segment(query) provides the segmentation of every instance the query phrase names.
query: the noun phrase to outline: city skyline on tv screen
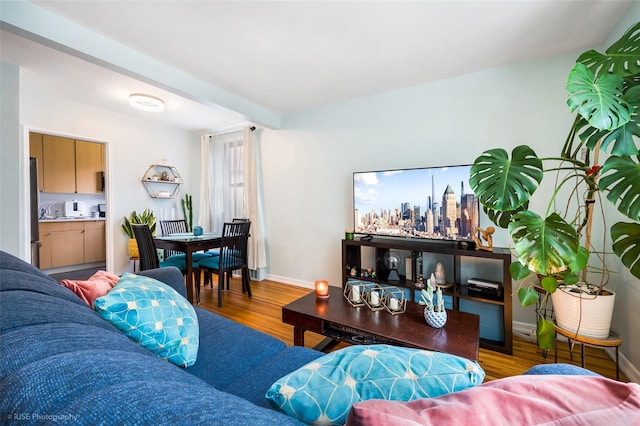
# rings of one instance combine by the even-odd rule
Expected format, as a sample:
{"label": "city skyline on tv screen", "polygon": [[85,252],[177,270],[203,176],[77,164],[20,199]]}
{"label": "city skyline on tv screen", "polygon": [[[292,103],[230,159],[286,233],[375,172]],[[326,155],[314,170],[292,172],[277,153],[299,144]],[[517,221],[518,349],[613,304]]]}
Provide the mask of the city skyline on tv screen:
{"label": "city skyline on tv screen", "polygon": [[363,234],[457,240],[469,241],[479,223],[479,204],[469,185],[470,165],[364,172],[356,172],[353,176],[353,188],[355,232]]}

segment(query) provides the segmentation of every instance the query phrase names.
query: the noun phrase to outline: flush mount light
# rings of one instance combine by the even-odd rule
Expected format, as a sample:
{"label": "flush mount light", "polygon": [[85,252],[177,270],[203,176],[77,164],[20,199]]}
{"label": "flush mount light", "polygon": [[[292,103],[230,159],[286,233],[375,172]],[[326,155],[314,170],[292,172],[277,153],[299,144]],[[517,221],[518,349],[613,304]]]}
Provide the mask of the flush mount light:
{"label": "flush mount light", "polygon": [[130,105],[134,107],[142,110],[156,112],[160,112],[164,110],[164,101],[156,97],[148,95],[142,94],[130,94],[129,101]]}

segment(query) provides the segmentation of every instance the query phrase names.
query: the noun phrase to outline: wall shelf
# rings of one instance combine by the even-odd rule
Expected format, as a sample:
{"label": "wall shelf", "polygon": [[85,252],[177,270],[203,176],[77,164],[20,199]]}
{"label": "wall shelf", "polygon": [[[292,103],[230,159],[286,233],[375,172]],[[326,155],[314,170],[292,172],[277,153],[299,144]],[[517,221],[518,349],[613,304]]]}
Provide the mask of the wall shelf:
{"label": "wall shelf", "polygon": [[178,194],[183,181],[177,169],[173,166],[153,164],[149,167],[142,178],[142,183],[149,195],[153,198],[175,198]]}

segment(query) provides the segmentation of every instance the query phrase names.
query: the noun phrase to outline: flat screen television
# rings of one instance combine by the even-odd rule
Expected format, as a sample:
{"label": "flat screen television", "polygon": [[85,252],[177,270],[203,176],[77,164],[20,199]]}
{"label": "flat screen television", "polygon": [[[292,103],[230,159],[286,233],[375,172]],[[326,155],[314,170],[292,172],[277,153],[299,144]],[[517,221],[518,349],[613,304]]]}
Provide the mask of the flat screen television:
{"label": "flat screen television", "polygon": [[479,224],[479,203],[469,184],[470,165],[450,166],[362,172],[353,172],[354,230],[356,234],[364,234],[371,236],[418,238],[435,240],[473,242],[472,237]]}

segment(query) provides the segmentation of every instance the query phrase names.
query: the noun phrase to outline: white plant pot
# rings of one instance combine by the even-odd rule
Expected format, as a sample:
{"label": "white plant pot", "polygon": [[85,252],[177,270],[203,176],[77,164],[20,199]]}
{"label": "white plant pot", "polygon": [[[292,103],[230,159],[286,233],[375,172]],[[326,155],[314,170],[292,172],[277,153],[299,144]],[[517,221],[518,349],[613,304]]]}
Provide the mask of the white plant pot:
{"label": "white plant pot", "polygon": [[559,288],[551,295],[554,308],[556,324],[560,327],[583,336],[601,339],[607,338],[609,334],[615,299],[615,293],[607,289],[610,295],[605,295],[595,296],[582,293],[568,292],[572,288],[576,288],[576,286],[564,286]]}

